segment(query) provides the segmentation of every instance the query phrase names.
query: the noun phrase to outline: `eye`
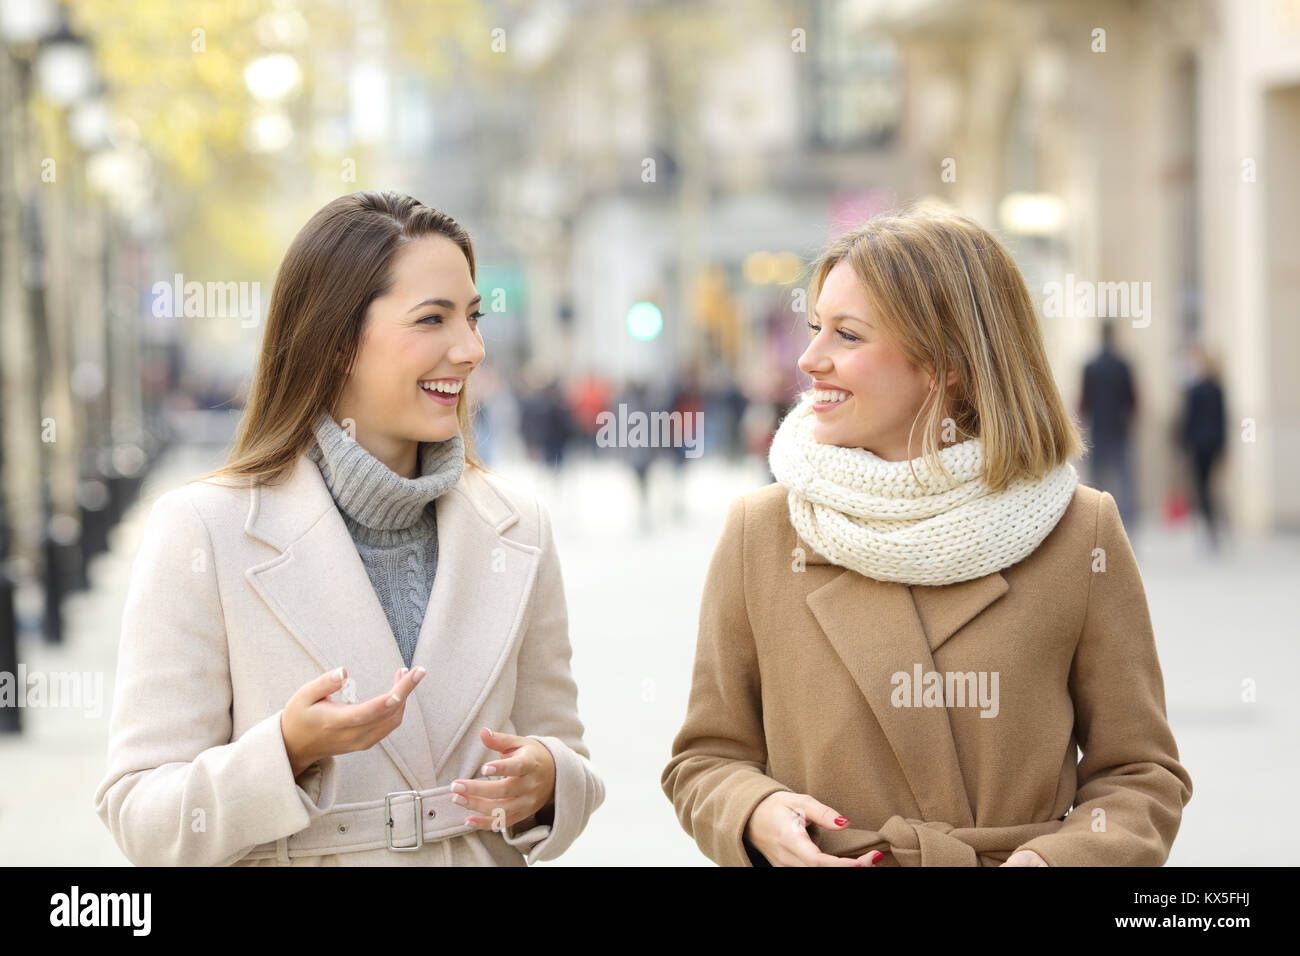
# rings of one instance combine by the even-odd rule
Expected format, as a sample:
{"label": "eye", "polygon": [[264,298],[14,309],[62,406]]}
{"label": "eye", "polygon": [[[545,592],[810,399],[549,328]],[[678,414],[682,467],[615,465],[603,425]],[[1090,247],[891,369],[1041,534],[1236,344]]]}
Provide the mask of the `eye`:
{"label": "eye", "polygon": [[[418,324],[440,324],[442,321],[442,316],[435,314],[424,317],[418,320]],[[467,317],[467,321],[471,321],[476,324],[478,319],[484,316],[484,312],[479,311]]]}
{"label": "eye", "polygon": [[[843,329],[839,329],[838,332],[845,341],[850,342],[858,342],[862,339]],[[807,323],[809,330],[814,333],[820,332],[821,326],[808,319]]]}

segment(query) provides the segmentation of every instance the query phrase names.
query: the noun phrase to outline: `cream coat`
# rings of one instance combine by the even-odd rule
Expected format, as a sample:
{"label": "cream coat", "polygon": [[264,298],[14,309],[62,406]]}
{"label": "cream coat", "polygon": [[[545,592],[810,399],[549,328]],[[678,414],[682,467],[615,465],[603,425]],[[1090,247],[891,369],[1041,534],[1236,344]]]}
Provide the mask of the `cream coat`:
{"label": "cream coat", "polygon": [[[324,759],[293,779],[280,728],[282,708],[301,684],[344,664],[362,701],[387,691],[403,662],[385,615],[318,467],[303,455],[285,484],[249,490],[198,481],[163,494],[152,508],[133,570],[124,613],[105,776],[94,797],[95,808],[129,860],[139,865],[520,865],[556,858],[574,842],[604,798],[604,785],[589,761],[572,680],[564,589],[548,516],[537,498],[506,480],[466,467],[460,481],[435,501],[441,556],[413,661],[428,671],[407,701],[402,724],[371,749]],[[477,731],[482,727],[537,738],[551,751],[557,768],[553,820],[529,818],[500,832],[472,829],[462,822],[470,812],[450,801],[453,778],[472,779],[497,753],[483,746]],[[410,853],[389,850],[385,794],[420,790],[424,846]],[[415,798],[393,797],[391,839],[398,846],[415,843]]]}
{"label": "cream coat", "polygon": [[[684,827],[707,856],[719,864],[745,866],[767,862],[742,839],[755,805],[777,790],[806,793],[850,818],[844,831],[809,825],[809,834],[824,853],[848,858],[875,848],[886,854],[878,865],[996,866],[1019,848],[1035,850],[1048,865],[1161,865],[1168,854],[1193,787],[1166,719],[1163,682],[1141,576],[1112,495],[1079,485],[1064,515],[1031,555],[1001,572],[943,587],[880,582],[830,563],[798,537],[789,523],[786,488],[773,484],[734,500],[707,574],[688,711],[660,780]],[[946,674],[998,677],[996,708],[913,697],[895,677]]]}

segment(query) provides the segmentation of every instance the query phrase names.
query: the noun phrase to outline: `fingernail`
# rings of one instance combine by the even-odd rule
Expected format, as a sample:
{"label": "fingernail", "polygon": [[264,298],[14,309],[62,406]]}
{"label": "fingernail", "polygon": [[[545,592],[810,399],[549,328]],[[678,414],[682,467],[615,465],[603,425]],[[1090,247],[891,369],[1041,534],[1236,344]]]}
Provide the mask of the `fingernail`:
{"label": "fingernail", "polygon": [[466,801],[464,797],[458,794],[452,797],[453,802],[459,805],[464,805]]}
{"label": "fingernail", "polygon": [[497,773],[497,768],[493,765],[487,765],[482,768],[482,772],[486,775],[493,775]]}
{"label": "fingernail", "polygon": [[399,676],[404,675],[408,672],[408,668],[406,667],[402,667],[399,672]]}
{"label": "fingernail", "polygon": [[875,865],[879,860],[883,859],[884,854],[879,851],[871,851],[874,853],[874,857],[872,860],[872,865]]}
{"label": "fingernail", "polygon": [[340,682],[344,680],[346,676],[346,672],[344,667],[339,667],[334,673],[333,678],[335,682]]}
{"label": "fingernail", "polygon": [[385,706],[389,708],[393,707],[400,703],[400,699],[395,695],[390,695],[390,698],[385,702]]}
{"label": "fingernail", "polygon": [[463,784],[458,782],[451,785],[451,790],[454,792],[461,793],[466,792],[466,786]]}
{"label": "fingernail", "polygon": [[843,827],[849,822],[847,817],[840,816],[835,818],[834,823],[838,826]]}
{"label": "fingernail", "polygon": [[427,672],[423,666],[416,666],[414,673],[413,679],[417,684]]}

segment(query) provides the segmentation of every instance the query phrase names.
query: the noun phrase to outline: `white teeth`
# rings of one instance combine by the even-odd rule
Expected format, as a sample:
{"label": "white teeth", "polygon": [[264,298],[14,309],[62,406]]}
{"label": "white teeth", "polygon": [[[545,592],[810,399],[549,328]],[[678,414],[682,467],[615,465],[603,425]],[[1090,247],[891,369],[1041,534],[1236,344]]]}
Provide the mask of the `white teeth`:
{"label": "white teeth", "polygon": [[462,382],[457,381],[455,382],[420,382],[421,387],[427,390],[434,390],[450,394],[456,394],[461,390]]}
{"label": "white teeth", "polygon": [[849,398],[851,393],[837,390],[814,390],[814,401],[820,403],[836,403],[844,401]]}

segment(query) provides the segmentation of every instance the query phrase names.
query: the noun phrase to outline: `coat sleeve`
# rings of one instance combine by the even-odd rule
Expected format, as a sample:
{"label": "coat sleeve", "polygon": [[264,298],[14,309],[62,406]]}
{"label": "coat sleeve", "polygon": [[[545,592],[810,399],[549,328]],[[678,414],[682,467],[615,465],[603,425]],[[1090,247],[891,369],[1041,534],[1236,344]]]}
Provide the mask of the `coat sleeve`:
{"label": "coat sleeve", "polygon": [[518,660],[518,678],[511,720],[517,734],[537,739],[547,747],[555,761],[555,787],[553,803],[507,828],[502,837],[523,854],[528,864],[558,858],[584,830],[590,816],[604,801],[605,785],[590,761],[590,753],[583,740],[584,728],[577,710],[577,687],[570,670],[571,646],[568,637],[567,610],[561,571],[548,513],[538,500],[541,553],[530,621],[524,634]]}
{"label": "coat sleeve", "polygon": [[1090,588],[1083,628],[1072,663],[1069,684],[1075,715],[1075,737],[1082,751],[1074,806],[1057,832],[1033,838],[1016,849],[1034,850],[1050,866],[1159,866],[1165,863],[1193,788],[1189,774],[1179,762],[1176,743],[1167,720],[1163,680],[1141,576],[1112,495],[1100,493]]}
{"label": "coat sleeve", "polygon": [[294,780],[276,711],[232,740],[232,686],[224,622],[209,532],[184,487],[162,494],[150,512],[132,569],[123,615],[108,744],[107,771],[94,796],[95,809],[128,859],[137,866],[228,865],[258,845],[284,838],[308,826],[322,792],[332,802],[335,769],[332,756],[311,767]]}
{"label": "coat sleeve", "polygon": [[759,670],[743,585],[745,503],[742,496],[731,503],[709,566],[704,587],[692,681],[685,720],[673,742],[671,758],[661,774],[661,787],[672,803],[681,824],[707,857],[722,866],[764,865],[767,861],[744,841],[744,831],[755,806],[772,793],[791,789],[765,773],[767,754],[763,729]]}

